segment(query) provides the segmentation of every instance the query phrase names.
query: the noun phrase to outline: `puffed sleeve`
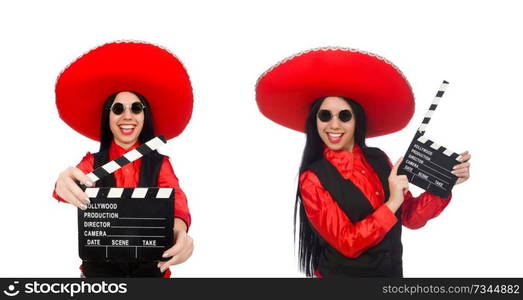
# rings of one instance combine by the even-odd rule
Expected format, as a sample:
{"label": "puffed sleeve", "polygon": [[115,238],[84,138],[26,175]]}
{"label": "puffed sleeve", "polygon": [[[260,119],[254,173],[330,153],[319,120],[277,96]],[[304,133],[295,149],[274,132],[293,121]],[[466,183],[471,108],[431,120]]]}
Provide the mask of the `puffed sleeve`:
{"label": "puffed sleeve", "polygon": [[[87,174],[93,171],[94,161],[94,156],[90,153],[88,152],[76,167],[86,174]],[[53,191],[53,195],[52,196],[60,202],[67,202],[61,198],[56,192],[56,184],[55,182],[55,187]]]}
{"label": "puffed sleeve", "polygon": [[158,187],[171,187],[175,188],[175,207],[174,216],[183,220],[186,224],[188,229],[191,223],[191,217],[188,206],[186,195],[180,187],[178,179],[174,173],[173,169],[168,157],[166,156],[163,161],[160,170],[158,180]]}
{"label": "puffed sleeve", "polygon": [[312,171],[308,170],[303,173],[300,177],[300,194],[305,210],[307,216],[314,229],[321,235],[324,240],[341,253],[346,256],[352,258],[356,258],[369,248],[374,246],[380,242],[397,221],[397,219],[393,212],[385,205],[380,206],[371,214],[362,220],[355,223],[351,221],[331,196],[328,191],[324,189],[318,178]]}
{"label": "puffed sleeve", "polygon": [[402,224],[411,229],[417,229],[423,227],[427,222],[429,220],[438,216],[449,203],[452,197],[451,193],[447,198],[442,198],[429,192],[425,192],[416,197],[415,197],[409,192],[405,195],[405,199],[402,205]]}

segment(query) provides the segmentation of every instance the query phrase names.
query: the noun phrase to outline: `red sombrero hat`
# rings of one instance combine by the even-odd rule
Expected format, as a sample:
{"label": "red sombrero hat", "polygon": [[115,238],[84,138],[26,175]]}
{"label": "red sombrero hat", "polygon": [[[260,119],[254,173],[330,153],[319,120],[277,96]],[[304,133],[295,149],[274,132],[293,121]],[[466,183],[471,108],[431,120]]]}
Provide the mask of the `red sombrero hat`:
{"label": "red sombrero hat", "polygon": [[102,109],[103,103],[111,94],[121,91],[132,91],[143,95],[149,102],[154,121],[156,134],[163,135],[167,139],[173,138],[181,133],[189,122],[192,112],[193,98],[191,85],[189,77],[182,63],[170,52],[157,46],[143,42],[131,42],[124,41],[105,44],[90,51],[77,59],[66,68],[58,77],[55,88],[56,98],[56,103],[60,117],[71,127],[80,133],[94,140],[99,140]]}
{"label": "red sombrero hat", "polygon": [[317,48],[297,54],[286,59],[274,66],[259,77],[256,87],[256,100],[262,114],[273,121],[286,127],[299,131],[304,132],[307,115],[314,100],[326,96],[341,96],[350,98],[362,105],[367,117],[367,137],[371,137],[383,135],[397,131],[406,126],[414,112],[414,98],[412,90],[408,82],[399,69],[384,58],[370,53],[348,48]]}

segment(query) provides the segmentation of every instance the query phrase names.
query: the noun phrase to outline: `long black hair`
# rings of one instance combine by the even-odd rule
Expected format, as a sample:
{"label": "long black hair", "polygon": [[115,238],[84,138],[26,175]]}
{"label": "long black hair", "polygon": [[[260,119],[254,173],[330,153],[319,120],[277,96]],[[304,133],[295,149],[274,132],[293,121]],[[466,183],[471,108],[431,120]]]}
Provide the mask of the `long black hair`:
{"label": "long black hair", "polygon": [[[109,118],[112,104],[113,104],[116,97],[120,92],[116,92],[108,97],[104,102],[102,114],[101,118],[100,147],[99,151],[103,151],[108,150],[114,137],[114,136],[110,128]],[[152,116],[150,107],[148,102],[144,96],[136,92],[130,92],[137,96],[141,103],[145,106],[144,113],[144,122],[143,127],[138,139],[142,144],[155,137],[155,133],[154,129]]]}
{"label": "long black hair", "polygon": [[[299,269],[309,277],[312,277],[319,264],[319,260],[322,248],[319,237],[313,229],[306,215],[300,194],[300,188],[298,184],[294,214],[294,232],[296,235],[296,225],[299,224],[299,233],[298,237],[299,243],[298,253],[299,259]],[[322,158],[325,145],[321,139],[318,132],[316,117],[320,107],[323,102],[327,97],[321,97],[313,102],[306,123],[306,141],[299,170],[300,175],[309,168],[310,165]],[[351,107],[355,118],[355,127],[354,138],[359,147],[364,151],[367,147],[365,141],[367,127],[365,114],[363,109],[358,103],[351,99],[342,97]],[[296,219],[299,211],[299,221]]]}

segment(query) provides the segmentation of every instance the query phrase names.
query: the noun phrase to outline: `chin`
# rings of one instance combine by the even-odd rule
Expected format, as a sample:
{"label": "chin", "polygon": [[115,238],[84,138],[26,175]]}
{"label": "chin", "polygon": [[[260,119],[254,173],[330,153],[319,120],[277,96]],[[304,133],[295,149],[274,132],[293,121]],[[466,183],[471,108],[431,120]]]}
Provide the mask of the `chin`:
{"label": "chin", "polygon": [[126,138],[120,138],[119,141],[124,144],[134,144],[137,140],[138,142],[138,137],[134,138],[124,137]]}
{"label": "chin", "polygon": [[326,144],[329,149],[337,151],[344,149],[342,148],[344,147],[340,144],[333,144],[329,143],[327,144]]}
{"label": "chin", "polygon": [[348,143],[344,143],[342,142],[334,144],[329,142],[330,143],[323,143],[330,149],[336,151],[345,150],[350,151]]}

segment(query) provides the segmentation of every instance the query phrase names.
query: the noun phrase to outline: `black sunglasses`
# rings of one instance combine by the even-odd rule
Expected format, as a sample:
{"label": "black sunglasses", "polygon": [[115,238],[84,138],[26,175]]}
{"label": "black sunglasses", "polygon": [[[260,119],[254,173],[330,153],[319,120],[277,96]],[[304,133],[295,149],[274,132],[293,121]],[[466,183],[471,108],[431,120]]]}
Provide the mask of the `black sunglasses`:
{"label": "black sunglasses", "polygon": [[[333,117],[333,115],[331,111],[324,109],[320,110],[319,110],[317,114],[317,118],[322,122],[329,122]],[[337,118],[342,122],[349,122],[352,118],[352,114],[350,110],[342,110],[337,114]]]}
{"label": "black sunglasses", "polygon": [[[137,101],[137,102],[132,103],[129,108],[130,108],[131,112],[135,114],[140,114],[145,108],[145,104],[144,106],[141,102]],[[111,110],[114,114],[119,115],[123,113],[125,109],[125,107],[122,103],[116,102],[111,106]]]}

